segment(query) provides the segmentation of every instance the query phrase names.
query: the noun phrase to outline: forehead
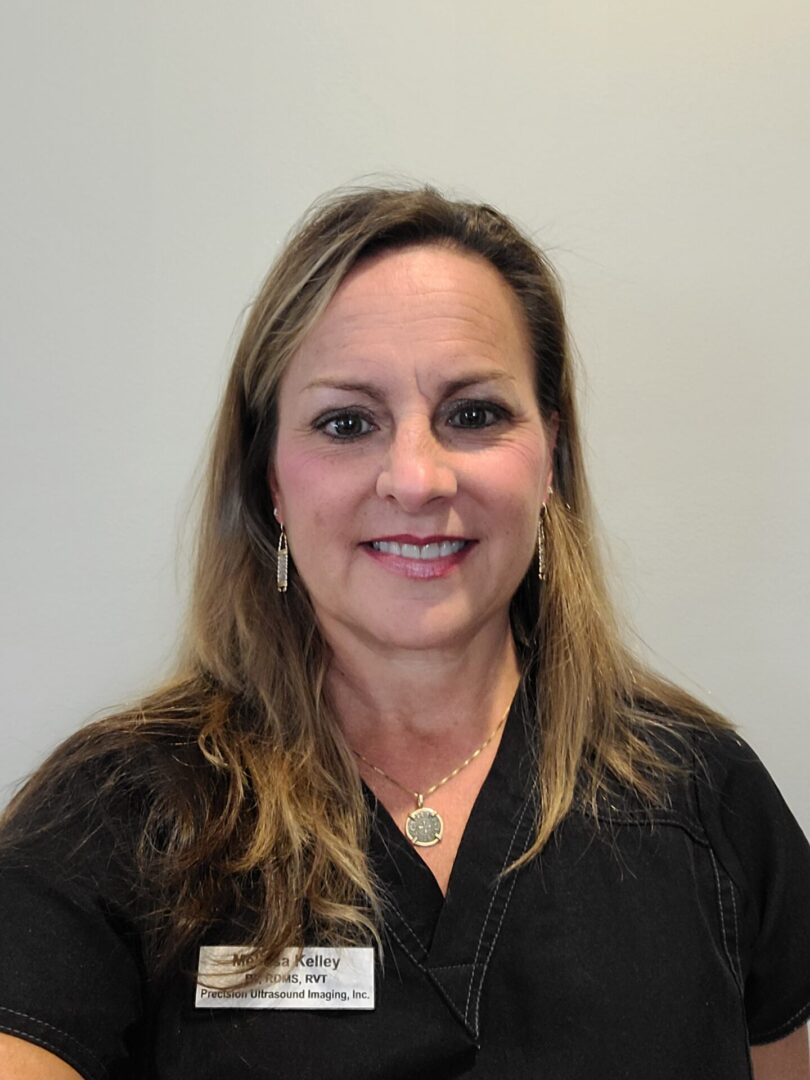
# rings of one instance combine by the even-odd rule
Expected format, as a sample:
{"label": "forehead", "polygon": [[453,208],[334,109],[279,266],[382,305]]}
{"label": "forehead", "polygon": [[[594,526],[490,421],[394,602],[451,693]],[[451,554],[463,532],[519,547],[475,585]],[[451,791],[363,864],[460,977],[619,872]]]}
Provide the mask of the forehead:
{"label": "forehead", "polygon": [[419,245],[380,253],[362,261],[350,271],[292,360],[289,376],[309,375],[322,366],[358,363],[381,364],[387,368],[394,362],[452,363],[473,361],[498,362],[532,376],[531,350],[525,315],[510,285],[489,262],[477,254],[431,245]]}

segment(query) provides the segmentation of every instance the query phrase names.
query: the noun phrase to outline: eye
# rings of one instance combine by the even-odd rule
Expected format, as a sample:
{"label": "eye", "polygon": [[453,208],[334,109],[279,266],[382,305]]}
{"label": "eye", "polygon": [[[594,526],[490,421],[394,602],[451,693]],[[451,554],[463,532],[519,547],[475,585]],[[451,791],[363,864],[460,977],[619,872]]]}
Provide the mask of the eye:
{"label": "eye", "polygon": [[368,418],[360,413],[352,411],[345,411],[330,414],[317,420],[314,426],[332,438],[340,440],[350,440],[367,434],[373,430],[373,425]]}
{"label": "eye", "polygon": [[504,408],[491,402],[473,401],[466,401],[455,404],[448,417],[448,423],[451,427],[472,430],[482,429],[493,425],[506,418],[508,414]]}

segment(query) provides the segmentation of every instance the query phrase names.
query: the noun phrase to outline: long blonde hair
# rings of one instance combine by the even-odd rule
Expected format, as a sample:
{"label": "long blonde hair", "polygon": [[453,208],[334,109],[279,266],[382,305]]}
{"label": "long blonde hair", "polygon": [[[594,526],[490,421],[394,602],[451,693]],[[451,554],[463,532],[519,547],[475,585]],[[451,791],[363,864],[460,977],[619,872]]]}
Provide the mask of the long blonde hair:
{"label": "long blonde hair", "polygon": [[155,966],[164,969],[227,909],[241,910],[259,972],[308,930],[322,942],[344,942],[378,935],[381,899],[367,860],[368,818],[357,769],[324,690],[330,651],[319,630],[305,587],[295,574],[284,596],[274,588],[278,534],[265,475],[274,450],[278,388],[287,364],[347,274],[362,259],[387,249],[420,243],[445,245],[484,256],[510,284],[525,313],[533,349],[541,414],[559,421],[546,533],[548,573],[543,585],[529,572],[512,600],[512,623],[523,661],[537,673],[535,709],[543,747],[538,760],[539,816],[534,842],[520,863],[537,855],[578,798],[592,808],[609,785],[619,783],[650,805],[664,800],[671,768],[649,736],[655,726],[724,725],[725,721],[639,662],[622,642],[600,565],[585,477],[566,327],[557,279],[541,251],[493,207],[448,199],[429,186],[409,189],[363,188],[337,193],[316,204],[292,236],[265,279],[247,318],[225,392],[212,445],[186,633],[176,676],[130,710],[113,715],[77,733],[54,754],[12,804],[6,820],[6,836],[20,836],[29,810],[68,776],[104,758],[104,781],[92,798],[97,802],[124,788],[137,793],[144,810],[137,852],[141,881],[151,904]]}

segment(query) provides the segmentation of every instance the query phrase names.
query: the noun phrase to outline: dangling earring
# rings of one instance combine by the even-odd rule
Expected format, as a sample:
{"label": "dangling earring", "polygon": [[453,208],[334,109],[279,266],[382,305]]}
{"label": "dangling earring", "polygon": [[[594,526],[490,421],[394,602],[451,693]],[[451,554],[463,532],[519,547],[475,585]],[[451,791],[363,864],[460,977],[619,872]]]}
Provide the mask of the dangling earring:
{"label": "dangling earring", "polygon": [[546,574],[545,557],[545,531],[544,527],[545,507],[545,503],[541,508],[540,515],[538,521],[537,541],[538,561],[538,577],[540,582],[545,581]]}
{"label": "dangling earring", "polygon": [[[541,507],[538,523],[537,539],[538,561],[538,577],[540,582],[544,582],[546,578],[545,521],[547,510],[547,506],[544,502]],[[549,488],[548,495],[549,499],[553,492],[551,488]]]}
{"label": "dangling earring", "polygon": [[286,533],[282,524],[278,543],[277,560],[277,588],[278,592],[283,593],[287,592],[288,582],[288,547]]}
{"label": "dangling earring", "polygon": [[[277,591],[280,593],[286,593],[288,585],[288,546],[286,534],[283,524],[279,522],[280,526],[280,532],[277,551]],[[278,511],[274,508],[274,515],[277,521],[279,517]]]}

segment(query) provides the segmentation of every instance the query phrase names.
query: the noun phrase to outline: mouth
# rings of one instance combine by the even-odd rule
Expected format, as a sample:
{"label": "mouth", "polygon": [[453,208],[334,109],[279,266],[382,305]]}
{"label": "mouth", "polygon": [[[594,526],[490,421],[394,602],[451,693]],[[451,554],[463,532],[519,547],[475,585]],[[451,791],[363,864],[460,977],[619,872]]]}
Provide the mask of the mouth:
{"label": "mouth", "polygon": [[404,558],[428,561],[452,556],[457,554],[470,544],[470,541],[462,539],[432,539],[422,542],[408,542],[392,540],[376,540],[369,542],[368,546],[373,550],[384,554]]}
{"label": "mouth", "polygon": [[365,542],[361,546],[378,565],[390,573],[407,578],[425,581],[443,578],[452,573],[464,562],[477,541],[460,537],[444,536],[433,536],[421,537],[408,535],[380,538]]}

